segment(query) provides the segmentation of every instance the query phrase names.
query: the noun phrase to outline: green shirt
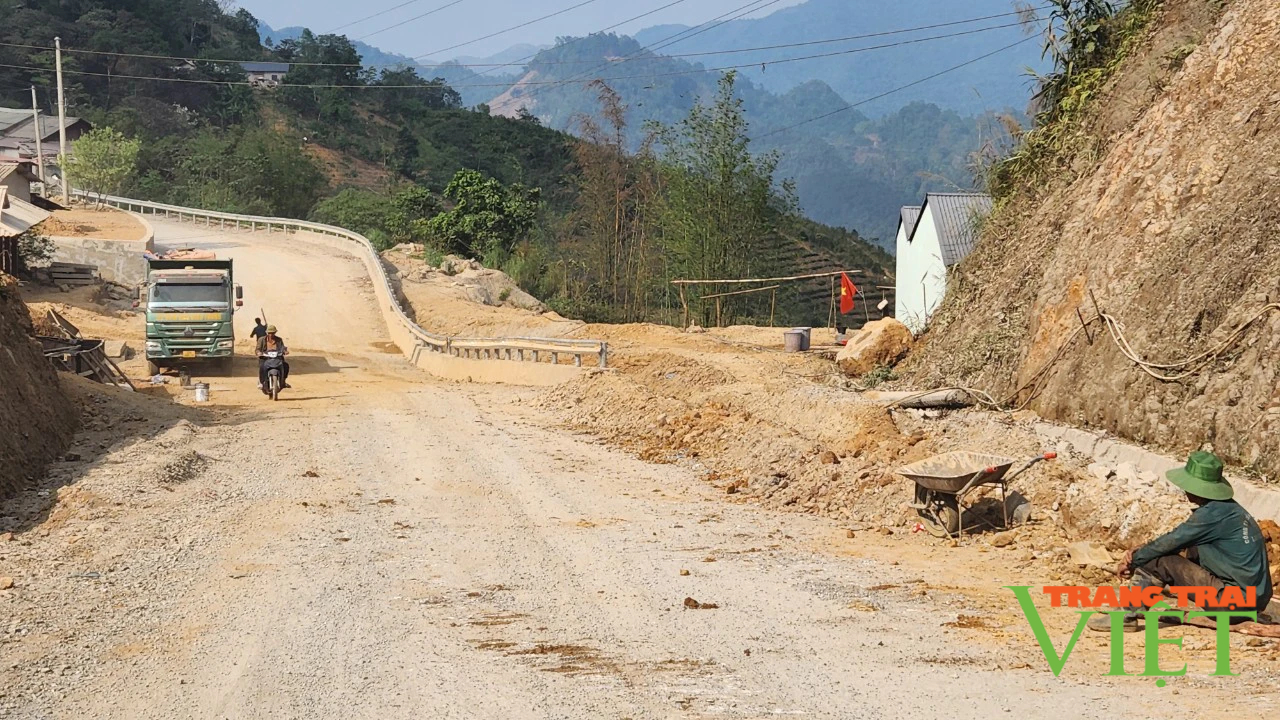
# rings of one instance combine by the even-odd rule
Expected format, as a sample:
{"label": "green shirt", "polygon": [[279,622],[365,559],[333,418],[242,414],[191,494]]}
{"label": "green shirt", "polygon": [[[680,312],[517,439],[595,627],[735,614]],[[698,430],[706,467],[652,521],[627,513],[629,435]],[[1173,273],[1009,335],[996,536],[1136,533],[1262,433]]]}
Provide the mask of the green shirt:
{"label": "green shirt", "polygon": [[1188,519],[1168,533],[1146,544],[1133,553],[1132,567],[1139,567],[1160,557],[1174,554],[1189,547],[1197,547],[1200,565],[1228,584],[1243,588],[1256,587],[1258,611],[1265,609],[1272,595],[1272,583],[1264,538],[1256,521],[1246,510],[1233,500],[1207,502],[1194,510]]}

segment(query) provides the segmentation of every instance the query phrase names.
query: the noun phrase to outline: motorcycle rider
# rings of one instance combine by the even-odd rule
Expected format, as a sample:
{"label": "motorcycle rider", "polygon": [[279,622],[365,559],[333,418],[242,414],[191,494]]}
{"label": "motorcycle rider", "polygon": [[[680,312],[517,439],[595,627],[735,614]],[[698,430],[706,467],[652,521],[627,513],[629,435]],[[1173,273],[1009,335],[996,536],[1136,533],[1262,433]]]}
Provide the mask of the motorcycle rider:
{"label": "motorcycle rider", "polygon": [[267,325],[265,335],[257,339],[257,354],[259,358],[259,388],[266,392],[267,382],[266,352],[278,352],[281,359],[282,372],[281,381],[283,389],[291,387],[287,381],[289,373],[289,363],[282,359],[290,353],[282,338],[277,335],[277,328],[273,325]]}

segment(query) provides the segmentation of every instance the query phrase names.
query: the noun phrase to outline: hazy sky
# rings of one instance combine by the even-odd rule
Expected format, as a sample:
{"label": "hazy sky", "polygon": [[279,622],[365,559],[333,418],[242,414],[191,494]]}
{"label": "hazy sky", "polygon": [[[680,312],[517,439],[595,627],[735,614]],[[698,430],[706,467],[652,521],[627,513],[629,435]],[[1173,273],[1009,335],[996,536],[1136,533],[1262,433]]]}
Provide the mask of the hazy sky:
{"label": "hazy sky", "polygon": [[[306,26],[320,33],[333,31],[348,23],[407,2],[406,6],[371,19],[336,31],[385,50],[412,56],[429,54],[577,4],[584,0],[465,0],[429,16],[383,32],[377,32],[449,3],[453,0],[369,0],[360,3],[349,0],[238,0],[238,4],[272,27]],[[551,44],[558,35],[583,35],[667,4],[674,0],[596,0],[590,4],[518,30],[444,52],[434,59],[490,55],[518,43]],[[613,30],[620,33],[631,33],[653,25],[671,23],[695,25],[747,4],[747,0],[686,0],[680,4]],[[803,0],[780,0],[757,15],[761,16]]]}

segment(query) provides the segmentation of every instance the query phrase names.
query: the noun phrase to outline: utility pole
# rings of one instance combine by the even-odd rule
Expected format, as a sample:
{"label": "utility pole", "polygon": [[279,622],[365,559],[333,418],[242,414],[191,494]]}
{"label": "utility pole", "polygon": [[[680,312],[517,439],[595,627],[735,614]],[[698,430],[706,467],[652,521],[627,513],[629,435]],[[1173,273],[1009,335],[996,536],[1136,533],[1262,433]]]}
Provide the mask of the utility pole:
{"label": "utility pole", "polygon": [[63,85],[62,58],[60,42],[60,37],[55,37],[55,49],[58,103],[59,127],[59,166],[62,176],[63,203],[69,206],[71,195],[71,187],[67,165],[65,98]]}
{"label": "utility pole", "polygon": [[40,114],[37,100],[36,89],[32,84],[31,90],[34,124],[34,132],[36,148],[37,164],[37,174],[42,183],[45,183],[46,187],[45,192],[48,192],[45,176],[42,143],[42,131]]}

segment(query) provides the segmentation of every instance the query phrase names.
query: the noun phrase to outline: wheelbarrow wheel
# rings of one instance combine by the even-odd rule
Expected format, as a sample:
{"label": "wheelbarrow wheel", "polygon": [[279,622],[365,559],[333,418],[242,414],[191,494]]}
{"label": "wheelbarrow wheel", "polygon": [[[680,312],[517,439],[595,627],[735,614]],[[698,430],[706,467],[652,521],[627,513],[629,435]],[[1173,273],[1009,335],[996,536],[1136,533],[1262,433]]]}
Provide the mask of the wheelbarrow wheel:
{"label": "wheelbarrow wheel", "polygon": [[959,511],[954,496],[948,496],[947,499],[935,506],[937,523],[944,532],[946,537],[953,537],[959,532]]}
{"label": "wheelbarrow wheel", "polygon": [[940,494],[916,485],[916,504],[926,507],[917,511],[922,520],[926,530],[932,535],[939,538],[950,538],[955,536],[959,529],[959,512],[957,499],[954,495]]}

